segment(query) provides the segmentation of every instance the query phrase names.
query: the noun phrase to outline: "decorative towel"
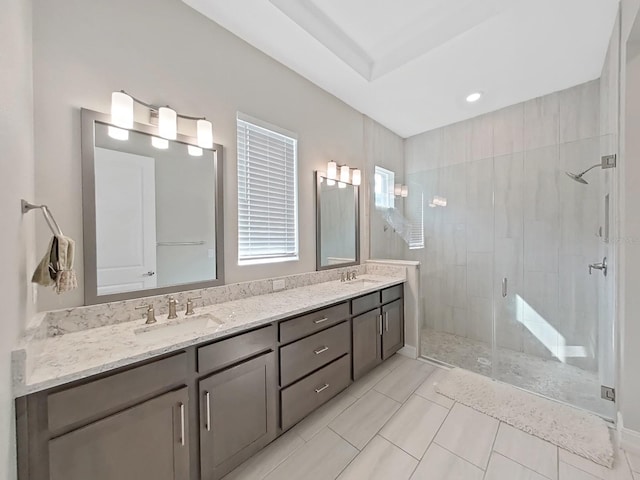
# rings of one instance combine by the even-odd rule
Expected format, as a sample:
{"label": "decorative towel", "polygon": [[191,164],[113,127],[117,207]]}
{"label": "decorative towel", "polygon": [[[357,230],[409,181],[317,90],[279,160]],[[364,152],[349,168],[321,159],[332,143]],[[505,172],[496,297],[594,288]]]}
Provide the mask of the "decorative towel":
{"label": "decorative towel", "polygon": [[75,272],[73,268],[74,263],[75,243],[72,239],[62,235],[52,237],[47,252],[37,267],[32,277],[32,282],[45,286],[54,286],[57,293],[60,294],[77,288],[77,280]]}

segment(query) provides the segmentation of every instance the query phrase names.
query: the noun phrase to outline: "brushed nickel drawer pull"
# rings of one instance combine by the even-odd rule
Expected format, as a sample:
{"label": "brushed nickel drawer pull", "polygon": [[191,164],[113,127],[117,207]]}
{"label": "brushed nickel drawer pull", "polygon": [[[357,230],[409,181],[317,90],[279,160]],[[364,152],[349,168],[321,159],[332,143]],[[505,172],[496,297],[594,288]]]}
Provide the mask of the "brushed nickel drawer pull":
{"label": "brushed nickel drawer pull", "polygon": [[185,441],[186,443],[185,436],[185,407],[184,403],[180,403],[180,419],[181,423],[180,436],[180,442],[181,446],[185,446]]}
{"label": "brushed nickel drawer pull", "polygon": [[318,319],[313,321],[314,324],[320,324],[325,322],[329,320],[329,318],[328,317],[324,317],[320,319]]}
{"label": "brushed nickel drawer pull", "polygon": [[314,389],[317,394],[323,391],[329,387],[329,384],[327,383],[322,386],[322,387]]}
{"label": "brushed nickel drawer pull", "polygon": [[211,413],[210,396],[210,392],[205,392],[206,410],[206,424],[205,426],[207,431],[211,431]]}
{"label": "brushed nickel drawer pull", "polygon": [[389,323],[388,312],[389,311],[385,312],[385,331],[388,332],[389,330]]}
{"label": "brushed nickel drawer pull", "polygon": [[324,346],[317,350],[314,350],[314,354],[317,355],[318,355],[327,351],[329,348],[328,346]]}
{"label": "brushed nickel drawer pull", "polygon": [[383,334],[383,316],[381,313],[379,316],[379,335],[382,336]]}

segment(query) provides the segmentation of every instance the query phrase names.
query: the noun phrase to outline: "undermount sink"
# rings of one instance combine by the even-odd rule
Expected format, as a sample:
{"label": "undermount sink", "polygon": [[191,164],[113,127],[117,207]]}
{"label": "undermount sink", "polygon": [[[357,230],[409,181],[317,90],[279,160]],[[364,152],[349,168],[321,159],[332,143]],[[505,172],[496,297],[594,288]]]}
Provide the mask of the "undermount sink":
{"label": "undermount sink", "polygon": [[160,321],[154,324],[142,326],[134,329],[134,333],[139,340],[153,340],[178,336],[190,333],[194,334],[204,330],[217,327],[223,323],[220,320],[209,314],[204,314],[193,317],[170,320]]}
{"label": "undermount sink", "polygon": [[357,279],[355,280],[351,280],[345,283],[347,283],[351,285],[370,285],[382,283],[378,280],[368,279]]}

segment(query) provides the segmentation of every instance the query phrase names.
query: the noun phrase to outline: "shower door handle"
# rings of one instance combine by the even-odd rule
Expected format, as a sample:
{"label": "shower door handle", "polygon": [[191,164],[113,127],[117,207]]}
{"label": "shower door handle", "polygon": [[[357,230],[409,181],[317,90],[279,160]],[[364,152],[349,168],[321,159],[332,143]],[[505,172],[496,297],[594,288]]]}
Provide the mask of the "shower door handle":
{"label": "shower door handle", "polygon": [[605,256],[602,261],[602,262],[598,263],[594,263],[589,265],[589,272],[590,276],[592,274],[592,270],[601,270],[606,278],[608,268],[607,263],[607,259]]}
{"label": "shower door handle", "polygon": [[506,277],[502,279],[502,297],[505,298],[507,297],[508,287],[508,281]]}

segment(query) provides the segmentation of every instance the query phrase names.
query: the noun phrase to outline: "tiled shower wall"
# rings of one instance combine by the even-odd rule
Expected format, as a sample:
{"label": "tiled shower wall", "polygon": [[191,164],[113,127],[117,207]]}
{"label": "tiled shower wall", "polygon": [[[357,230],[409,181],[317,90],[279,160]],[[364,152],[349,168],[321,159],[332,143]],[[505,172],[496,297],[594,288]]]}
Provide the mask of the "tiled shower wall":
{"label": "tiled shower wall", "polygon": [[[604,225],[603,195],[608,188],[603,170],[595,169],[585,176],[591,185],[580,185],[567,177],[563,171],[579,172],[600,161],[600,155],[614,152],[616,130],[604,118],[611,119],[610,99],[602,99],[601,89],[609,96],[609,86],[596,80],[412,137],[405,141],[405,176],[411,195],[424,195],[425,249],[405,251],[406,258],[421,260],[425,327],[491,343],[493,310],[495,304],[497,346],[545,357],[555,357],[570,364],[593,370],[598,368],[598,313],[603,300],[599,294],[599,276],[588,276],[587,264],[601,260],[603,239],[598,229]],[[427,207],[434,195],[447,199],[446,207]],[[508,277],[510,294],[502,299],[500,282],[503,277]],[[418,212],[405,212],[406,216],[415,217]],[[611,82],[610,76],[603,76],[602,82]]]}

